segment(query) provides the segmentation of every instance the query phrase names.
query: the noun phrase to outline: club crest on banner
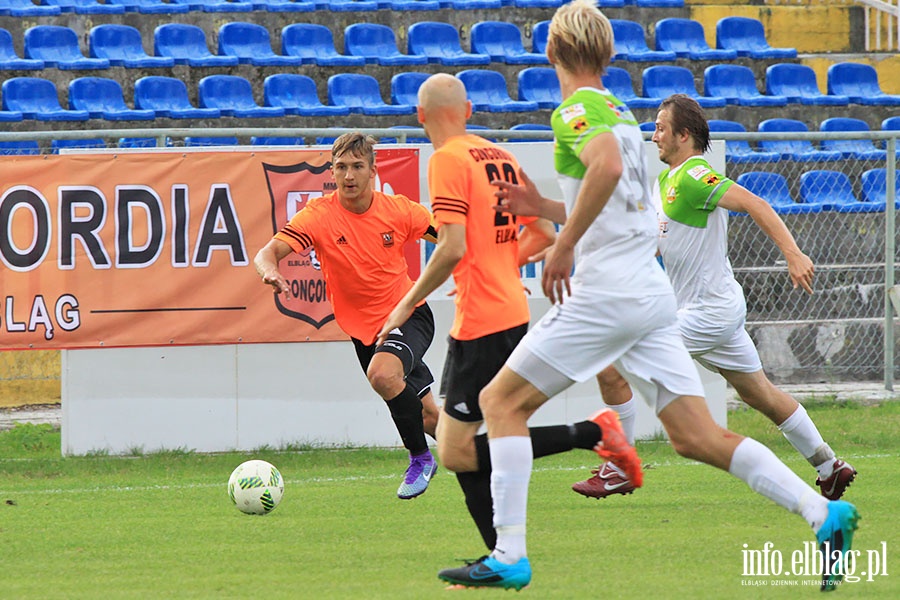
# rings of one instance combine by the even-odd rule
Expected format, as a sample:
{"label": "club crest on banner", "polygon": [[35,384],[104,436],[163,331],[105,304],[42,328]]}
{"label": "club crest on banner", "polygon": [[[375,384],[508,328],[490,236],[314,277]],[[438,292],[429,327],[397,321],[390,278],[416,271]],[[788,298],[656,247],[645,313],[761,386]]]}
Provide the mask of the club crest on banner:
{"label": "club crest on banner", "polygon": [[[292,254],[281,263],[279,268],[291,287],[290,294],[273,294],[276,307],[282,314],[308,323],[318,329],[334,319],[333,310],[327,294],[326,283],[314,250],[310,247],[301,254]],[[329,163],[318,166],[303,162],[298,164],[282,166],[263,164],[267,180],[272,212],[273,234],[281,230],[295,213],[301,210],[310,199],[324,195],[329,187],[333,185]]]}

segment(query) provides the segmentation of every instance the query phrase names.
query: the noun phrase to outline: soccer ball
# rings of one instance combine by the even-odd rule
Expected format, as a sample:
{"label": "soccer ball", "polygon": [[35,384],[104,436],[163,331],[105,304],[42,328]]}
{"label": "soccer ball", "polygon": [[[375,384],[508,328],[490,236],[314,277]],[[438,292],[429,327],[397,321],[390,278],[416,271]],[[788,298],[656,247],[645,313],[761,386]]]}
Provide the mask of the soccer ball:
{"label": "soccer ball", "polygon": [[228,493],[231,500],[239,510],[247,514],[267,514],[276,508],[282,499],[284,488],[284,481],[279,471],[271,464],[262,460],[249,460],[239,465],[232,473],[228,482]]}

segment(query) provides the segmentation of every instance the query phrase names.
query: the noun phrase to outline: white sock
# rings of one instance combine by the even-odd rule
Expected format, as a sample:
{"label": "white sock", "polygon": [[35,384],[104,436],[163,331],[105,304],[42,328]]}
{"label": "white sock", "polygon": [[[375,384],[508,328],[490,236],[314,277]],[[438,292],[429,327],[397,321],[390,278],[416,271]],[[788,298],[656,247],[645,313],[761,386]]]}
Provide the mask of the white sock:
{"label": "white sock", "polygon": [[828,516],[828,501],[805,482],[783,463],[765,446],[750,438],[745,438],[735,449],[731,459],[729,472],[747,483],[754,491],[772,500],[777,504],[804,517],[816,533]]}
{"label": "white sock", "polygon": [[835,453],[824,440],[820,433],[803,406],[798,404],[796,411],[782,423],[778,427],[785,437],[816,469],[820,477],[824,479],[832,475]]}
{"label": "white sock", "polygon": [[618,414],[621,426],[625,434],[628,443],[633,446],[635,441],[634,436],[636,418],[637,406],[636,402],[633,396],[626,402],[619,405],[612,405],[606,404],[607,408],[614,410]]}
{"label": "white sock", "polygon": [[526,521],[528,489],[533,460],[533,455],[530,436],[510,436],[488,440],[492,466],[491,481],[491,492],[493,497],[494,525],[497,532],[497,541],[493,554],[494,558],[506,564],[514,564],[527,555],[526,548]]}

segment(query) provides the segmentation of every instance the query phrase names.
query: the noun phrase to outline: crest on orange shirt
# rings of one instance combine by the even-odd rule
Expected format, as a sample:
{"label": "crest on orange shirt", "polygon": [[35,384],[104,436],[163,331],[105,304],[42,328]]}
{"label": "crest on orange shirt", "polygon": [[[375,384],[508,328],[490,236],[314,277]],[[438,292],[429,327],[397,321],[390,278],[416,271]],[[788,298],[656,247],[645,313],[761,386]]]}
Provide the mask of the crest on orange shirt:
{"label": "crest on orange shirt", "polygon": [[394,230],[386,232],[382,232],[381,235],[384,247],[388,248],[393,247],[394,243]]}

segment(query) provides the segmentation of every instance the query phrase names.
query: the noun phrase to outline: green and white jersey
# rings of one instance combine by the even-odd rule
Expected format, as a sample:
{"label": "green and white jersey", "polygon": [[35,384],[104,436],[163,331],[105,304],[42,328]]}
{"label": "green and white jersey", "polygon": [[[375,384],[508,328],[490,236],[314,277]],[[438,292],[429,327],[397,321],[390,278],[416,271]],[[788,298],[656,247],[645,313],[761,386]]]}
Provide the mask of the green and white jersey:
{"label": "green and white jersey", "polygon": [[555,138],[554,160],[567,214],[571,213],[580,190],[586,168],[579,158],[581,153],[590,140],[600,134],[611,133],[616,137],[623,165],[623,174],[604,208],[582,237],[575,249],[575,265],[573,282],[601,288],[604,293],[627,296],[671,293],[671,287],[655,260],[658,226],[651,201],[646,156],[641,133],[631,112],[608,91],[591,88],[581,88],[555,109],[550,120]]}
{"label": "green and white jersey", "polygon": [[662,171],[654,185],[653,200],[657,208],[659,223],[659,247],[665,267],[675,291],[679,309],[702,307],[731,307],[739,311],[745,311],[743,293],[735,279],[727,253],[727,233],[728,211],[724,209],[717,210],[718,202],[734,182],[714,170],[703,156],[693,156],[677,167]]}

